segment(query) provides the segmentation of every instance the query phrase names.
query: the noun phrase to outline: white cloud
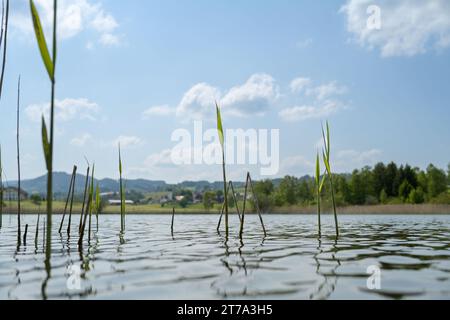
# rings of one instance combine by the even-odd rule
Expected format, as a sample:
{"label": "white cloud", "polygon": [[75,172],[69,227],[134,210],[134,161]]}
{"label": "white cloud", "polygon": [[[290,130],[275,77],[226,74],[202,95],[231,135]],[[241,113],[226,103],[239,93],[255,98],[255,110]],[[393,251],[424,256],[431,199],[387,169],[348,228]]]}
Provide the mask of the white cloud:
{"label": "white cloud", "polygon": [[211,118],[215,116],[215,101],[219,102],[222,108],[222,112],[232,116],[241,117],[262,115],[269,109],[271,104],[278,97],[278,90],[275,84],[275,80],[269,75],[261,73],[252,75],[243,85],[233,87],[223,95],[219,89],[206,83],[200,83],[194,86],[185,93],[180,103],[176,109],[176,115],[179,117],[197,119]]}
{"label": "white cloud", "polygon": [[144,142],[141,138],[134,136],[126,136],[122,135],[115,139],[111,144],[114,147],[118,147],[119,143],[121,147],[122,148],[126,148],[135,147],[143,144]]}
{"label": "white cloud", "polygon": [[276,99],[278,94],[274,79],[269,74],[253,74],[244,85],[231,88],[227,94],[220,100],[224,111],[237,116],[247,116],[262,115],[269,109],[271,102]]}
{"label": "white cloud", "polygon": [[[96,103],[92,102],[85,98],[75,99],[68,98],[63,100],[55,100],[55,117],[57,121],[65,122],[70,121],[76,119],[87,119],[92,121],[96,120],[95,115],[99,112],[100,108]],[[47,118],[49,117],[50,107],[50,103],[44,103],[42,104],[34,104],[30,105],[25,109],[25,113],[31,121],[36,122],[40,122],[43,114]]]}
{"label": "white cloud", "polygon": [[80,136],[81,137],[76,137],[71,140],[70,144],[77,147],[84,147],[92,138],[92,136],[90,134],[86,133]]}
{"label": "white cloud", "polygon": [[174,165],[172,159],[172,150],[170,149],[166,149],[159,153],[156,153],[151,155],[147,157],[144,163],[144,166],[148,168],[169,167],[175,166]]}
{"label": "white cloud", "polygon": [[334,101],[325,101],[324,104],[317,106],[295,106],[291,108],[286,108],[279,112],[281,119],[287,122],[293,122],[306,120],[311,119],[316,119],[325,118],[332,115],[336,113],[345,107],[338,102]]}
{"label": "white cloud", "polygon": [[154,106],[149,108],[143,112],[143,116],[145,120],[154,116],[167,116],[174,115],[176,111],[176,110],[167,105],[163,105],[159,106]]}
{"label": "white cloud", "polygon": [[[108,46],[120,44],[120,38],[115,34],[119,26],[115,18],[109,13],[105,11],[101,3],[95,0],[60,0],[58,3],[58,30],[57,35],[60,40],[66,40],[74,37],[85,31],[96,32],[99,43]],[[29,0],[19,0],[17,5],[17,9],[11,15],[11,26],[21,34],[29,38],[34,37],[34,33],[29,10]],[[44,31],[47,37],[51,36],[53,20],[53,0],[35,0],[36,5],[43,25]]]}
{"label": "white cloud", "polygon": [[318,100],[324,100],[330,97],[338,95],[342,95],[346,93],[347,92],[347,88],[343,86],[341,86],[335,82],[332,82],[327,84],[318,86],[313,88],[310,88],[306,90],[306,95],[309,96],[313,96]]}
{"label": "white cloud", "polygon": [[176,110],[176,115],[179,117],[194,119],[201,119],[205,117],[210,118],[215,112],[214,104],[216,100],[220,100],[220,91],[216,88],[209,85],[205,83],[199,83],[186,92]]}
{"label": "white cloud", "polygon": [[[430,48],[439,49],[449,48],[450,44],[450,1],[446,0],[434,0],[430,1],[418,0],[348,0],[341,10],[347,17],[347,29],[361,46],[371,49],[376,48],[380,49],[382,57],[403,56],[412,56],[426,53]],[[367,10],[370,5],[376,5],[380,7],[381,11],[381,30],[367,28],[367,21],[369,17]]]}
{"label": "white cloud", "polygon": [[291,92],[293,93],[297,93],[301,92],[307,87],[311,84],[311,79],[307,78],[303,78],[299,77],[291,81],[290,86]]}

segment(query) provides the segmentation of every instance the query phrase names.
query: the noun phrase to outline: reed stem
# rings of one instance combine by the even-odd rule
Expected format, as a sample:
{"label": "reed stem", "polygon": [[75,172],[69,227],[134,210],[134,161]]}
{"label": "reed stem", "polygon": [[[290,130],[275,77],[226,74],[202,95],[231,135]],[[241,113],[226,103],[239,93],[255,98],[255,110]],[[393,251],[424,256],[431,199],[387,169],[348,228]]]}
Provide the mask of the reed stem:
{"label": "reed stem", "polygon": [[27,244],[27,238],[28,228],[28,224],[26,224],[25,229],[24,235],[23,238],[23,243],[25,247]]}
{"label": "reed stem", "polygon": [[18,223],[18,244],[20,247],[21,241],[21,186],[20,153],[20,86],[21,80],[20,75],[18,80],[17,103],[17,120],[16,127],[17,131],[16,134],[17,159],[18,181],[18,187],[17,191],[18,201],[18,211],[17,215]]}
{"label": "reed stem", "polygon": [[[0,99],[2,95],[3,84],[4,80],[4,75],[6,66],[7,50],[7,38],[8,34],[9,16],[9,0],[7,0],[6,3],[6,13],[5,17],[4,36],[3,33],[3,13],[2,16],[2,32],[3,50],[3,57],[1,73],[0,78]],[[1,42],[0,40],[0,44],[1,46]]]}
{"label": "reed stem", "polygon": [[82,205],[82,209],[80,217],[79,228],[79,233],[80,235],[82,230],[83,224],[83,220],[85,209],[85,208],[87,193],[88,186],[89,182],[90,168],[88,165],[86,176],[84,191],[83,201]]}
{"label": "reed stem", "polygon": [[71,224],[73,208],[73,203],[75,191],[76,181],[77,170],[77,166],[74,166],[74,178],[72,184],[72,192],[71,196],[69,214],[69,218],[67,232],[68,237],[70,237],[71,228]]}

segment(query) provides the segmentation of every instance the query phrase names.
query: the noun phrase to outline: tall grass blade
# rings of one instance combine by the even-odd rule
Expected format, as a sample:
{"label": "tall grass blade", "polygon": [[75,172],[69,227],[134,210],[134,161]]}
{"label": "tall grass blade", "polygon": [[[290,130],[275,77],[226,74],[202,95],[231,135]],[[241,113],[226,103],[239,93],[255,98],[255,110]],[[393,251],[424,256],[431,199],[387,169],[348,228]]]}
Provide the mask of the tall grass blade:
{"label": "tall grass blade", "polygon": [[330,163],[330,154],[331,146],[330,148],[331,143],[330,136],[330,129],[328,121],[327,121],[326,125],[327,131],[326,137],[324,132],[323,125],[322,128],[322,132],[324,140],[325,150],[323,150],[323,158],[330,184],[332,200],[334,217],[335,222],[336,238],[339,238],[339,229],[337,213],[335,194],[333,178],[333,176]]}
{"label": "tall grass blade", "polygon": [[40,18],[37,10],[33,0],[30,0],[30,5],[33,24],[34,29],[36,38],[39,48],[42,59],[45,66],[51,82],[54,82],[54,64],[50,56],[46,40],[44,34]]}
{"label": "tall grass blade", "polygon": [[[7,51],[7,38],[8,34],[9,16],[9,0],[7,0],[6,3],[6,13],[4,17],[2,8],[2,32],[0,43],[0,46],[2,42],[3,44],[3,52],[2,65],[0,79],[0,100],[2,96],[4,77],[6,65]],[[6,22],[5,23],[4,28],[3,26],[3,22]],[[4,21],[3,20],[4,18],[6,20]]]}
{"label": "tall grass blade", "polygon": [[225,146],[224,133],[222,119],[220,109],[217,102],[216,103],[217,125],[217,129],[219,138],[222,148],[222,163],[223,179],[224,195],[225,217],[225,221],[226,237],[228,240],[229,234],[229,214],[228,199],[227,184],[226,173],[225,150]]}

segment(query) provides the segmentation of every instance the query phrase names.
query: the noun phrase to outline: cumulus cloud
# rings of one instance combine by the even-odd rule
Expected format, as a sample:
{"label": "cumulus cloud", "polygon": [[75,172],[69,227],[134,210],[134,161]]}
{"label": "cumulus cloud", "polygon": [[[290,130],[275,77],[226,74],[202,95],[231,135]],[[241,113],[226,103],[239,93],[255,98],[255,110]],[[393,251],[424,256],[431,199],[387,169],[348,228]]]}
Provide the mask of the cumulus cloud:
{"label": "cumulus cloud", "polygon": [[333,101],[326,101],[324,104],[316,106],[295,106],[291,108],[286,108],[279,112],[281,119],[287,122],[294,122],[306,120],[311,119],[316,119],[325,118],[334,114],[344,107],[339,102]]}
{"label": "cumulus cloud", "polygon": [[275,81],[269,74],[253,74],[245,84],[231,88],[227,94],[220,100],[224,111],[237,116],[247,116],[262,115],[269,109],[270,105],[277,97],[277,89],[275,85]]}
{"label": "cumulus cloud", "polygon": [[312,79],[299,77],[291,81],[290,88],[292,94],[297,96],[302,99],[304,103],[285,108],[278,112],[279,116],[283,121],[290,122],[305,121],[303,120],[325,118],[330,116],[345,108],[345,105],[338,97],[348,92],[347,88],[339,84],[335,81],[321,85],[314,86]]}
{"label": "cumulus cloud", "polygon": [[117,147],[120,143],[121,148],[127,148],[139,146],[143,144],[144,142],[142,139],[136,136],[128,136],[122,135],[112,141],[111,145],[114,147]]}
{"label": "cumulus cloud", "polygon": [[176,115],[179,119],[190,120],[215,119],[215,101],[219,103],[222,109],[222,113],[227,116],[238,117],[263,116],[272,110],[277,110],[281,103],[282,98],[293,101],[299,97],[311,101],[280,110],[278,109],[279,116],[286,121],[296,121],[329,116],[344,108],[344,105],[337,97],[347,93],[348,89],[335,81],[321,85],[313,86],[313,80],[303,77],[294,78],[284,93],[280,95],[280,89],[276,81],[271,75],[264,73],[255,73],[245,83],[233,87],[223,92],[220,89],[206,83],[199,83],[190,88],[183,96],[179,104],[175,108],[165,105],[151,107],[143,112],[143,118],[147,119],[153,116],[167,116]]}
{"label": "cumulus cloud", "polygon": [[306,95],[315,97],[318,100],[324,100],[332,96],[341,95],[345,94],[347,92],[347,88],[343,86],[341,86],[335,82],[330,83],[311,88],[306,89]]}
{"label": "cumulus cloud", "polygon": [[[120,37],[117,33],[119,25],[113,15],[107,12],[99,1],[93,0],[60,0],[58,3],[58,36],[60,40],[64,40],[72,38],[87,30],[96,33],[99,43],[106,46],[120,45]],[[33,28],[29,11],[29,0],[17,0],[16,9],[11,15],[11,26],[21,34],[27,37],[33,37]],[[53,23],[53,0],[34,0],[41,18],[44,30],[47,36],[51,36],[51,27]]]}
{"label": "cumulus cloud", "polygon": [[312,79],[299,77],[292,80],[290,84],[290,88],[291,92],[296,93],[302,92],[305,88],[311,84],[311,80]]}
{"label": "cumulus cloud", "polygon": [[216,88],[205,83],[200,83],[195,85],[185,93],[181,101],[176,110],[176,115],[179,117],[195,119],[201,119],[205,117],[211,117],[215,111],[214,107],[215,101],[220,100],[220,91]]}
{"label": "cumulus cloud", "polygon": [[[450,2],[447,0],[435,0],[431,1],[415,0],[348,0],[340,11],[346,15],[347,19],[347,29],[361,46],[371,49],[376,48],[380,50],[383,57],[404,56],[412,56],[425,53],[431,49],[442,49],[450,47]],[[368,9],[369,5],[377,5],[381,10],[381,29],[368,28],[367,23],[369,18]]]}
{"label": "cumulus cloud", "polygon": [[176,111],[175,109],[167,105],[162,105],[160,106],[154,106],[149,108],[143,112],[143,118],[146,119],[150,118],[154,116],[165,116],[174,115]]}
{"label": "cumulus cloud", "polygon": [[[55,101],[55,116],[57,121],[66,122],[77,119],[86,119],[94,121],[98,112],[99,112],[100,108],[96,103],[92,102],[85,98],[76,99],[68,98],[67,99]],[[49,117],[50,109],[50,103],[43,103],[41,104],[32,104],[25,108],[25,113],[30,120],[34,122],[40,122],[43,114],[47,118]]]}
{"label": "cumulus cloud", "polygon": [[92,136],[90,134],[86,133],[78,137],[73,138],[70,142],[71,145],[78,147],[84,147],[92,138]]}

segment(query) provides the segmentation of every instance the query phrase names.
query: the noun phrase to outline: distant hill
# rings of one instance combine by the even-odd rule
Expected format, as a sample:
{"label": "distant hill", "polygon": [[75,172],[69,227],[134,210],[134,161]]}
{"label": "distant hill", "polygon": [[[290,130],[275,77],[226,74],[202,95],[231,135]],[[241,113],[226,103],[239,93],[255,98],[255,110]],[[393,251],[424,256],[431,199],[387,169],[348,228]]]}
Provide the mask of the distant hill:
{"label": "distant hill", "polygon": [[[141,179],[123,180],[127,191],[133,191],[143,193],[170,191],[181,189],[189,189],[194,191],[215,190],[223,190],[223,182],[193,181],[186,181],[175,185],[167,183],[163,181],[157,181]],[[21,188],[30,194],[39,194],[44,195],[46,191],[47,181],[47,176],[44,175],[34,179],[24,180],[21,181]],[[67,194],[70,182],[71,175],[63,172],[54,172],[53,177],[54,193],[56,197],[62,197]],[[106,178],[99,180],[95,179],[95,186],[98,183],[102,192],[119,192],[119,181],[112,179]],[[86,176],[81,174],[77,174],[75,190],[75,194],[82,194],[84,190]],[[241,188],[245,186],[245,182],[234,182],[235,188]],[[282,179],[273,179],[274,186],[278,186]],[[17,181],[8,182],[8,186],[17,186]],[[312,179],[308,175],[300,179]]]}

